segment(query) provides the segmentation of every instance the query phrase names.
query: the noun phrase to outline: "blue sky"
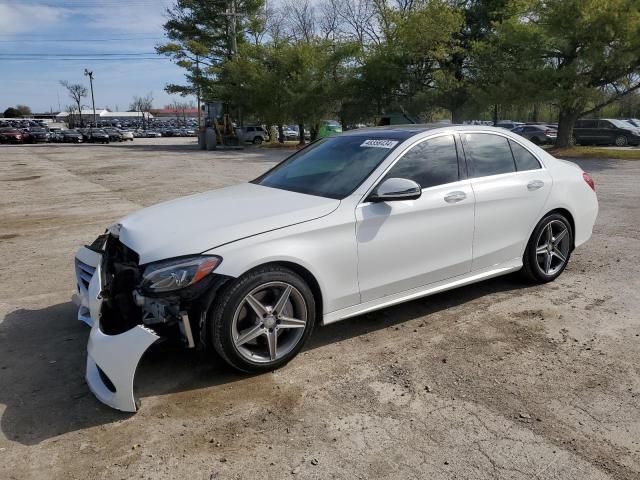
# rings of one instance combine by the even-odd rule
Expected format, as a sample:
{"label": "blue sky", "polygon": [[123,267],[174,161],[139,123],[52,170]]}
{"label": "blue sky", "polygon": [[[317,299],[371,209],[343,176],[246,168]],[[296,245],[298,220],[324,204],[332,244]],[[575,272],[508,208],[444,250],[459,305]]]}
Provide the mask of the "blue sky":
{"label": "blue sky", "polygon": [[[184,79],[183,71],[168,60],[153,53],[155,45],[162,42],[166,8],[173,3],[168,0],[0,0],[0,111],[17,104],[27,104],[36,112],[64,109],[71,102],[60,80],[89,85],[88,78],[83,75],[84,69],[93,70],[96,107],[126,110],[133,96],[153,93],[155,107],[161,107],[177,98],[164,92],[166,83],[182,83]],[[133,60],[85,60],[82,58],[109,58],[99,54],[132,54],[127,56]],[[70,59],[44,58],[40,54],[55,55]],[[85,101],[89,106],[92,100],[88,97]],[[137,54],[150,53],[140,58]]]}

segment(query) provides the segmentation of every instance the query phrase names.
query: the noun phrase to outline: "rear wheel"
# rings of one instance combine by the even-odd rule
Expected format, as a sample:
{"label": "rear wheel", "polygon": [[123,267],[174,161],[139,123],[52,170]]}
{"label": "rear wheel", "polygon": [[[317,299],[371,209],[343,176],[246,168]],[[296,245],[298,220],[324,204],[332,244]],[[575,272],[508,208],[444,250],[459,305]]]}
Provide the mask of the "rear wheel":
{"label": "rear wheel", "polygon": [[263,141],[262,137],[255,137],[253,140],[253,144],[260,145]]}
{"label": "rear wheel", "polygon": [[537,283],[545,283],[555,280],[565,269],[570,257],[573,243],[573,234],[570,223],[562,214],[554,213],[542,219],[535,228],[530,238],[523,257],[523,267],[522,271],[526,278]]}
{"label": "rear wheel", "polygon": [[313,293],[304,280],[291,270],[277,266],[267,266],[255,270],[241,277],[224,290],[209,316],[211,339],[214,347],[219,355],[232,367],[245,372],[263,372],[281,367],[293,358],[303,346],[313,329],[315,323],[316,311]]}

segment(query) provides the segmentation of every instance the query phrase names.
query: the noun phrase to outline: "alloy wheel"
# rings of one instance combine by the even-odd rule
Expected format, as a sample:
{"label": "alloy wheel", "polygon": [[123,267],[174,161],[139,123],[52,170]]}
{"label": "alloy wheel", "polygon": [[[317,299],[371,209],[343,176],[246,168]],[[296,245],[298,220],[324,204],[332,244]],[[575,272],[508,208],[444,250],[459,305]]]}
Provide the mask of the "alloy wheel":
{"label": "alloy wheel", "polygon": [[232,338],[237,351],[243,357],[251,362],[262,363],[269,363],[279,360],[293,350],[303,337],[307,324],[308,312],[307,305],[301,292],[291,284],[281,281],[274,281],[260,285],[247,294],[239,304],[234,314],[232,326]]}
{"label": "alloy wheel", "polygon": [[568,227],[562,222],[558,220],[551,220],[540,231],[536,244],[536,257],[539,268],[546,276],[552,276],[562,269],[566,263],[569,255],[570,247],[570,237]]}
{"label": "alloy wheel", "polygon": [[621,135],[615,138],[615,145],[619,147],[622,147],[627,145],[627,139],[625,136]]}

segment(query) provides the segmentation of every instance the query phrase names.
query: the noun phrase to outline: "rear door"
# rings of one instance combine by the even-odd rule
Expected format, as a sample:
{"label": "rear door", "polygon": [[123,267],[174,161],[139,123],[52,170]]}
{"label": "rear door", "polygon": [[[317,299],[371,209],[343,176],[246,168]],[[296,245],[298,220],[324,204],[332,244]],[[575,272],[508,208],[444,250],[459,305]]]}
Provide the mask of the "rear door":
{"label": "rear door", "polygon": [[532,230],[539,218],[552,184],[551,177],[537,158],[520,143],[494,133],[468,133],[462,135],[464,149],[470,171],[471,183],[476,203],[472,270],[477,271],[507,262],[521,257]]}
{"label": "rear door", "polygon": [[607,120],[598,120],[598,143],[603,144],[615,144],[615,139],[618,134],[618,128],[609,121]]}
{"label": "rear door", "polygon": [[419,199],[373,203],[364,200],[356,209],[356,231],[358,250],[358,277],[362,302],[372,300],[468,273],[471,267],[474,220],[474,196],[462,162],[458,156],[454,135],[447,134],[422,141],[413,146],[397,161],[383,178],[407,178],[415,181],[422,186],[422,195]]}
{"label": "rear door", "polygon": [[595,143],[599,143],[601,136],[598,132],[598,125],[597,120],[592,120],[587,119],[583,120],[577,120],[574,130],[574,135],[579,143],[591,144]]}

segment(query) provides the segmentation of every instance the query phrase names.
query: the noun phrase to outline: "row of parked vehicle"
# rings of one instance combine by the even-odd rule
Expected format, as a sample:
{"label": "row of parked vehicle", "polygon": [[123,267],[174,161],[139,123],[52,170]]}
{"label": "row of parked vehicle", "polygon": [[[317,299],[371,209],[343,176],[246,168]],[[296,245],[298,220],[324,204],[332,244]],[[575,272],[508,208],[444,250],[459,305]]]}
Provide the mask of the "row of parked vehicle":
{"label": "row of parked vehicle", "polygon": [[[608,119],[579,119],[575,123],[571,140],[573,145],[614,145],[619,147],[640,145],[640,119],[633,118],[621,119]],[[497,122],[498,127],[506,128],[524,137],[537,144],[554,144],[556,140],[558,124],[523,123],[508,121]]]}

